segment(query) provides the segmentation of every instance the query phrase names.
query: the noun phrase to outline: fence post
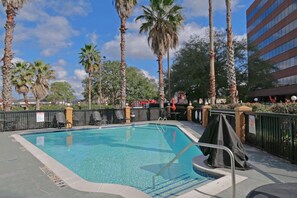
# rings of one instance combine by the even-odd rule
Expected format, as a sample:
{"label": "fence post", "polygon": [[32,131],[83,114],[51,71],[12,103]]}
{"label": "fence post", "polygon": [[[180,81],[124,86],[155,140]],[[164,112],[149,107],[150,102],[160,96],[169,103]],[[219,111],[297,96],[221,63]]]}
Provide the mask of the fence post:
{"label": "fence post", "polygon": [[131,111],[131,106],[130,108],[127,104],[125,107],[125,114],[126,124],[130,124],[131,120],[131,113],[130,115]]}
{"label": "fence post", "polygon": [[66,128],[72,128],[73,120],[73,108],[71,107],[66,107],[65,110],[66,125]]}
{"label": "fence post", "polygon": [[235,127],[237,136],[238,136],[242,143],[245,143],[245,117],[244,112],[251,112],[253,108],[245,106],[240,106],[235,108]]}
{"label": "fence post", "polygon": [[194,108],[190,102],[188,107],[187,105],[187,121],[192,121],[192,111]]}
{"label": "fence post", "polygon": [[201,109],[202,109],[202,125],[204,128],[208,125],[208,121],[209,111],[210,111],[212,107],[208,105],[203,105]]}
{"label": "fence post", "polygon": [[171,109],[171,107],[169,103],[166,107],[165,107],[168,114],[169,115],[170,115]]}

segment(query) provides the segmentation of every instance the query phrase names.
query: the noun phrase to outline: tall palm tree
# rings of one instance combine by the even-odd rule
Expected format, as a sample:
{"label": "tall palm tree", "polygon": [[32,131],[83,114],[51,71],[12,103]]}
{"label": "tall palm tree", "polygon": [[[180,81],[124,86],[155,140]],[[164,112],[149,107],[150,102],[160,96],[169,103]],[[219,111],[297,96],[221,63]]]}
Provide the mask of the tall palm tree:
{"label": "tall palm tree", "polygon": [[93,44],[87,44],[83,47],[85,48],[81,48],[80,57],[80,64],[82,64],[83,65],[86,72],[87,74],[88,72],[88,101],[89,109],[91,109],[92,97],[91,98],[92,88],[92,80],[94,72],[97,71],[100,63],[100,56],[99,52]]}
{"label": "tall palm tree", "polygon": [[148,42],[150,46],[157,58],[159,69],[159,82],[160,108],[164,108],[164,103],[165,97],[164,90],[163,67],[162,62],[164,54],[171,48],[175,48],[178,43],[178,29],[181,27],[183,19],[181,12],[182,7],[174,4],[174,0],[150,0],[150,7],[142,6],[144,14],[136,18],[136,20],[144,20],[140,28],[140,33],[144,32],[148,32]]}
{"label": "tall palm tree", "polygon": [[19,94],[23,94],[25,105],[25,109],[28,110],[28,99],[27,94],[29,93],[31,85],[32,85],[32,79],[34,75],[34,72],[31,64],[26,62],[18,62],[19,63],[16,63],[14,69],[13,67],[12,76],[12,83],[15,87],[15,89]]}
{"label": "tall palm tree", "polygon": [[13,66],[11,62],[13,58],[12,45],[14,26],[15,28],[15,23],[14,19],[16,15],[18,10],[22,7],[26,0],[1,0],[3,5],[6,9],[6,13],[7,19],[5,26],[6,31],[5,38],[5,42],[4,55],[2,59],[3,61],[2,73],[3,77],[3,87],[2,92],[4,111],[9,111],[11,110],[12,102],[12,89],[11,82],[12,72],[12,68]]}
{"label": "tall palm tree", "polygon": [[55,71],[51,69],[49,64],[46,64],[42,61],[35,61],[32,65],[32,67],[34,71],[34,79],[32,85],[32,89],[31,87],[32,92],[36,99],[36,110],[40,110],[40,101],[48,95],[48,92],[50,88],[49,84],[49,80],[55,78]]}
{"label": "tall palm tree", "polygon": [[134,7],[137,3],[137,0],[115,0],[114,5],[115,3],[115,7],[121,20],[120,33],[121,31],[121,45],[120,43],[121,51],[121,63],[120,70],[122,83],[121,94],[121,105],[122,109],[125,105],[126,103],[126,72],[125,53],[125,38],[126,26],[126,22],[127,18],[129,18],[132,12]]}
{"label": "tall palm tree", "polygon": [[215,69],[214,62],[215,58],[214,45],[214,40],[213,23],[213,13],[212,4],[212,0],[209,0],[209,28],[210,46],[210,100],[212,105],[216,104],[215,103],[216,97],[215,77]]}
{"label": "tall palm tree", "polygon": [[234,53],[233,40],[232,31],[231,12],[231,0],[226,0],[226,12],[227,32],[227,36],[228,56],[227,64],[228,76],[228,82],[230,89],[230,97],[231,101],[229,101],[233,104],[237,103],[237,96],[238,94],[236,80],[235,66],[234,59]]}

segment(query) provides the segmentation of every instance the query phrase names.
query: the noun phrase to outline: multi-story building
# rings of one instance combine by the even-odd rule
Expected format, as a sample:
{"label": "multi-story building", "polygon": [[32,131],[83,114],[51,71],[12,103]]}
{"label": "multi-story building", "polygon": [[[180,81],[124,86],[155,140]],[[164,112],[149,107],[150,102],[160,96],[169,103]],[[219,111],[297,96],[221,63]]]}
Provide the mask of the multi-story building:
{"label": "multi-story building", "polygon": [[278,99],[283,101],[287,98],[290,99],[292,95],[297,95],[297,0],[255,0],[247,11],[247,36],[249,44],[256,46],[262,59],[268,61],[276,66],[277,70],[272,72],[272,76],[277,80],[277,86],[266,89],[257,90],[251,93],[251,97],[264,99],[277,97]]}

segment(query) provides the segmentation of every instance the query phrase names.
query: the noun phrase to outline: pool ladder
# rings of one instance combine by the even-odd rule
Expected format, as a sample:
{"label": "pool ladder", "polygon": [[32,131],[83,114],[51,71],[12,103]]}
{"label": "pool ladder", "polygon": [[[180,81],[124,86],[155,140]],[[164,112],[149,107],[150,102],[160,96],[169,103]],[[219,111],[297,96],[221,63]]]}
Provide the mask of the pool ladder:
{"label": "pool ladder", "polygon": [[235,198],[236,191],[235,182],[235,163],[234,156],[231,150],[225,146],[221,145],[210,144],[206,143],[194,142],[192,142],[189,144],[181,151],[169,162],[164,166],[162,167],[158,173],[152,176],[153,188],[155,188],[155,180],[156,176],[160,176],[160,174],[164,172],[164,170],[170,167],[172,163],[178,159],[181,155],[191,147],[196,145],[197,146],[201,146],[211,148],[219,149],[224,150],[229,154],[231,163],[231,169],[232,187],[232,198]]}

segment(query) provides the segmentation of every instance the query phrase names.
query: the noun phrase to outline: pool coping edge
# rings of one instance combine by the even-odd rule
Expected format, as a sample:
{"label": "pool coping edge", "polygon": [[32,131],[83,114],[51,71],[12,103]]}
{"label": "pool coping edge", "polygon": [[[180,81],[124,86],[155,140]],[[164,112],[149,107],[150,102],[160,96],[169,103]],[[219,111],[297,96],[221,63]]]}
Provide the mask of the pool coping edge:
{"label": "pool coping edge", "polygon": [[10,135],[25,148],[35,157],[43,164],[53,172],[61,179],[70,187],[76,190],[87,192],[94,192],[103,193],[114,194],[126,197],[134,197],[132,196],[141,197],[151,197],[143,192],[135,188],[128,186],[118,184],[96,183],[87,181],[80,177],[56,160],[51,157],[47,154],[32,144],[20,135],[16,134]]}

